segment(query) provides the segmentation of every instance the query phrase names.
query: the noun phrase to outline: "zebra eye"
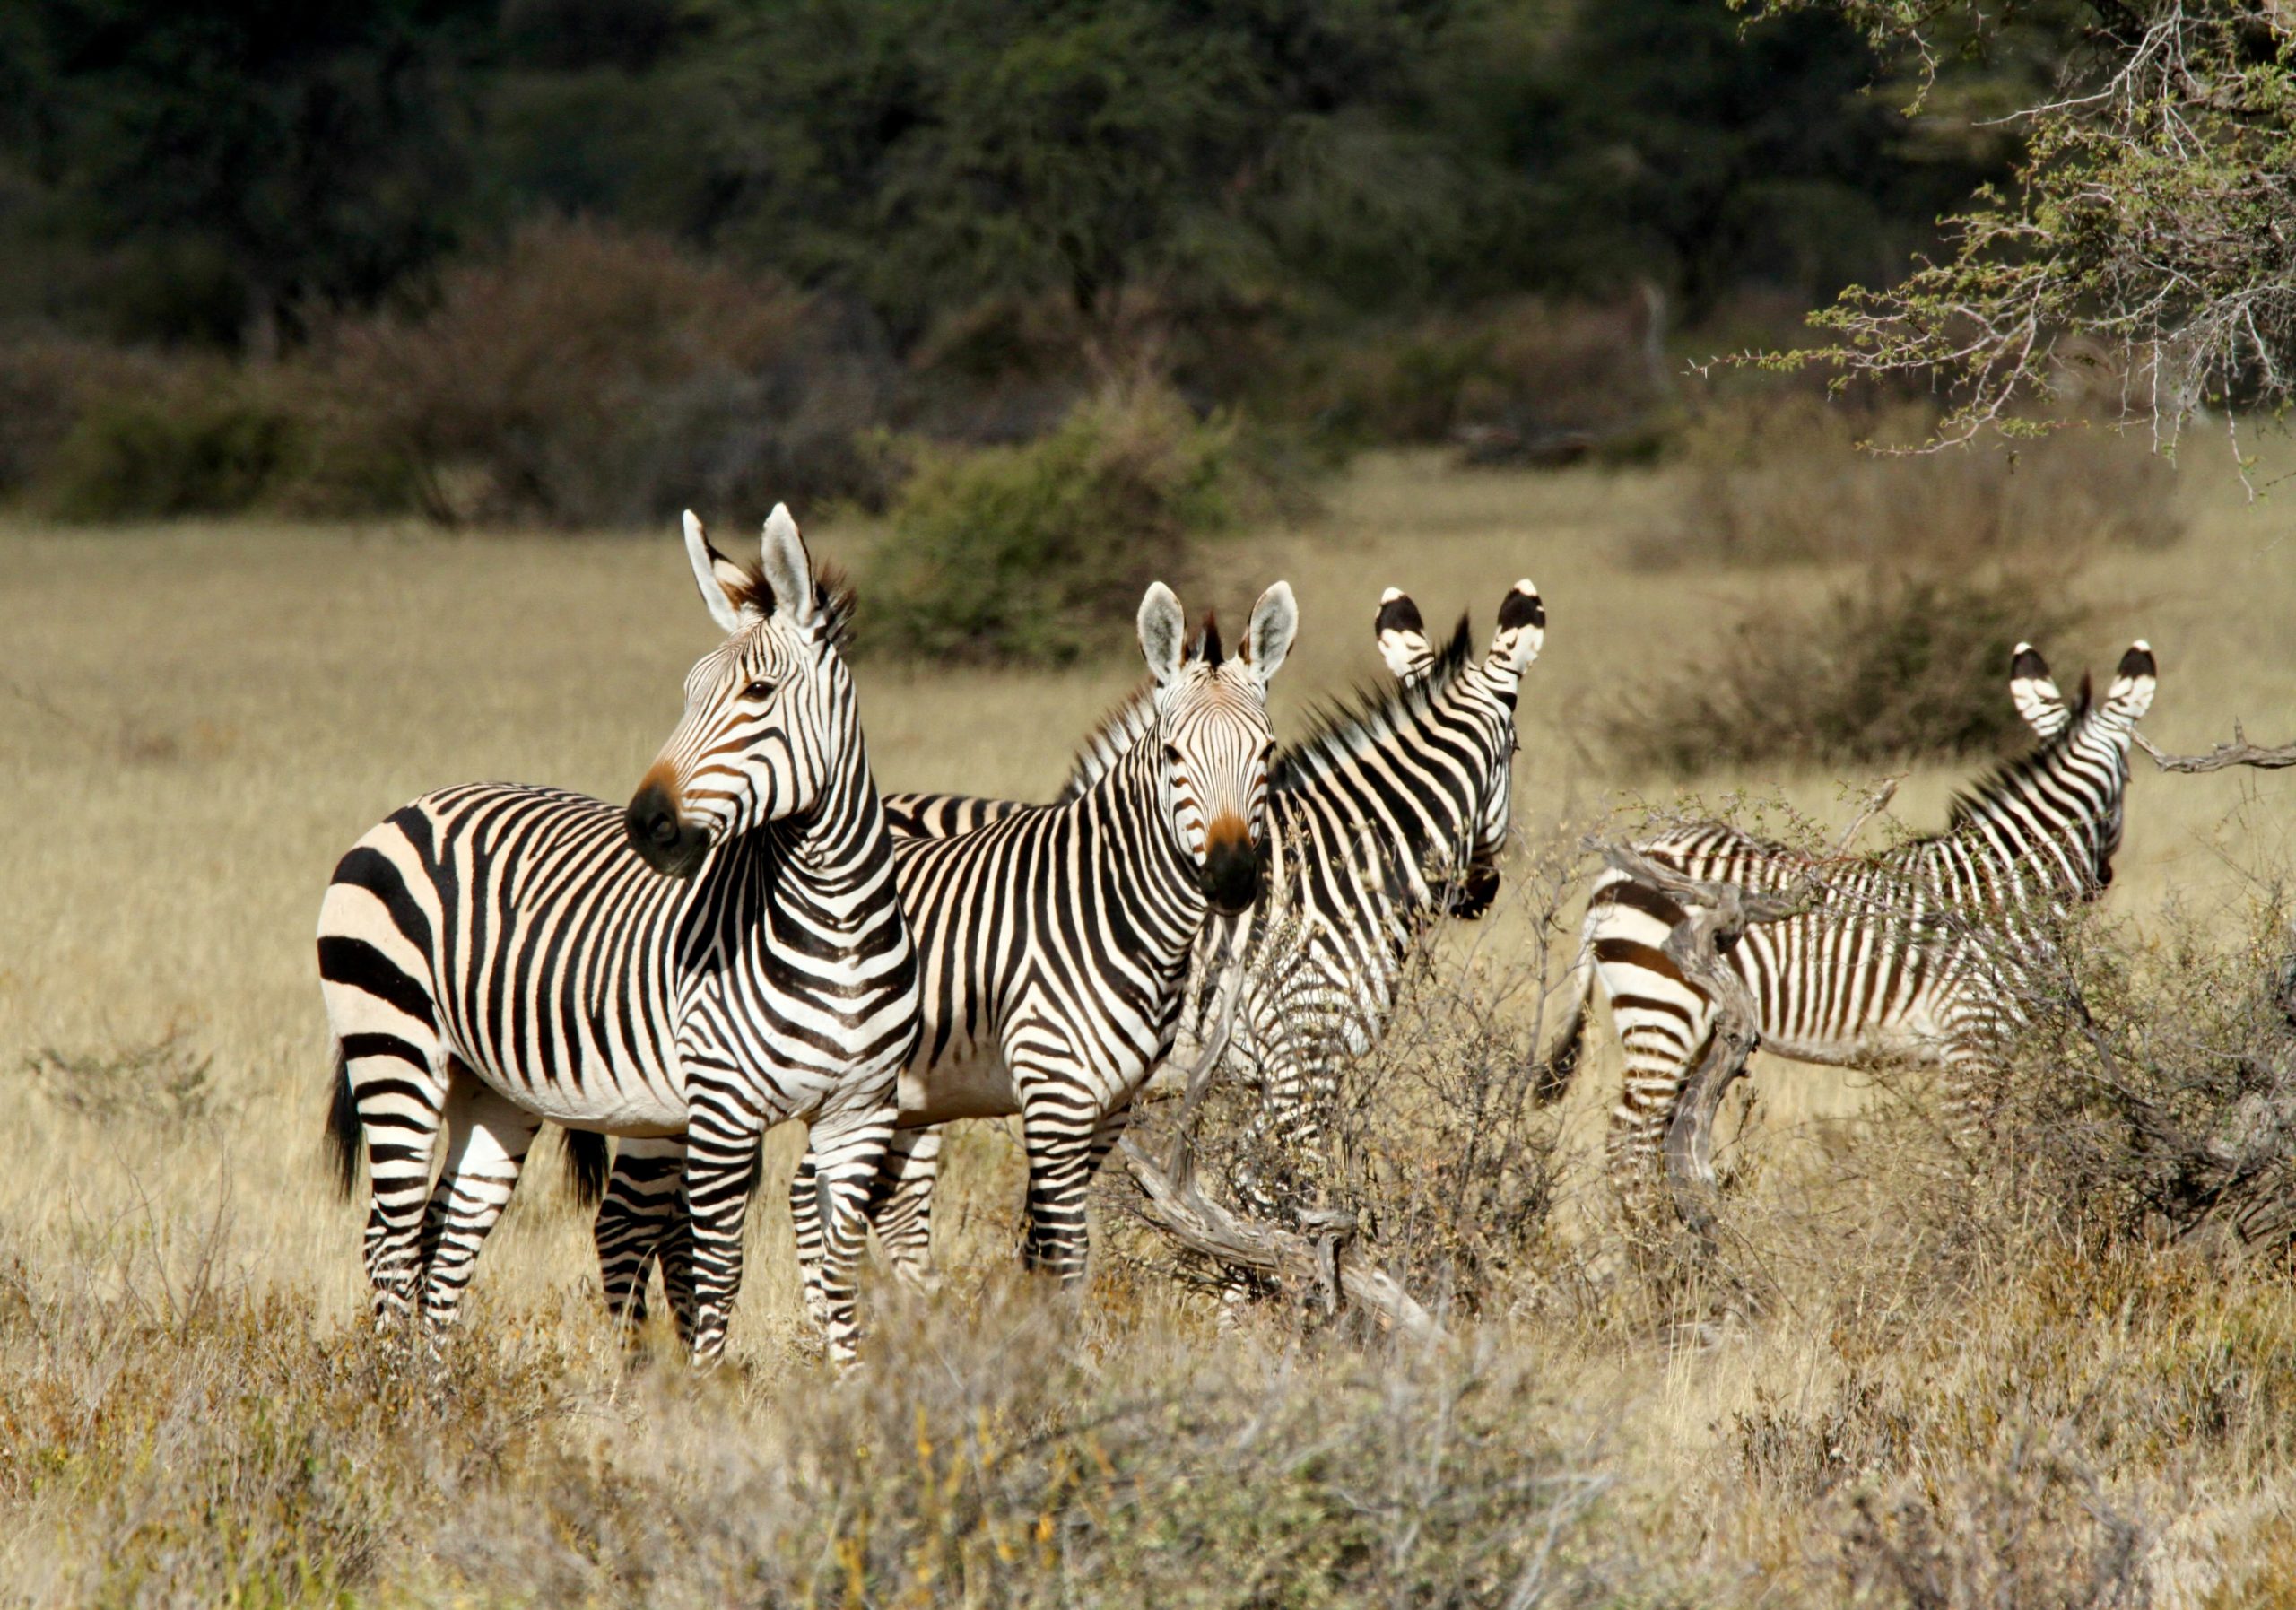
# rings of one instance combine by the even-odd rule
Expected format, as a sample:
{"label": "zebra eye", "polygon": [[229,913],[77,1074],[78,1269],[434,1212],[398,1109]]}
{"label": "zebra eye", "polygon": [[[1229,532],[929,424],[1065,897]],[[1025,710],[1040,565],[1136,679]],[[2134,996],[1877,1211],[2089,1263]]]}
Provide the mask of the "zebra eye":
{"label": "zebra eye", "polygon": [[1163,747],[1163,757],[1168,765],[1178,767],[1181,761],[1181,754],[1175,744],[1166,744]]}
{"label": "zebra eye", "polygon": [[749,682],[742,691],[742,698],[752,701],[762,701],[770,697],[774,690],[773,684],[767,681],[761,679]]}

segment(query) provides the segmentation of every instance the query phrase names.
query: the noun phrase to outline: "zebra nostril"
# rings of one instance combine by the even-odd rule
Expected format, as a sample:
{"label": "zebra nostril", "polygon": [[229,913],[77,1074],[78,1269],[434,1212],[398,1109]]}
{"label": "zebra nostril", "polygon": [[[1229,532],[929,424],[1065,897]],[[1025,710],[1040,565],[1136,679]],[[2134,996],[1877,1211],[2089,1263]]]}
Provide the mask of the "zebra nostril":
{"label": "zebra nostril", "polygon": [[679,827],[674,814],[663,811],[653,817],[648,827],[648,837],[655,845],[665,849],[674,847],[679,836]]}

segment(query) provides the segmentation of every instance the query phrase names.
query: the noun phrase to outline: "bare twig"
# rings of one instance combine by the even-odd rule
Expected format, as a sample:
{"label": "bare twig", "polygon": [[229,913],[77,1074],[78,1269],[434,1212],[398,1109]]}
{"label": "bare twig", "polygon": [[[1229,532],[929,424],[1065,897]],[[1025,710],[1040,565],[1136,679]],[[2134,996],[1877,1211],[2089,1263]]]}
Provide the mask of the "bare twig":
{"label": "bare twig", "polygon": [[2181,773],[2208,772],[2240,765],[2266,770],[2296,766],[2296,742],[2276,748],[2263,748],[2249,744],[2239,723],[2235,721],[2235,742],[2217,744],[2204,755],[2176,755],[2165,753],[2140,732],[2134,735],[2135,742],[2149,754],[2160,770]]}
{"label": "bare twig", "polygon": [[1128,1136],[1118,1143],[1127,1166],[1147,1197],[1146,1216],[1160,1230],[1192,1251],[1226,1265],[1260,1274],[1293,1291],[1323,1284],[1335,1258],[1338,1287],[1348,1301],[1377,1315],[1386,1324],[1415,1341],[1439,1343],[1448,1340],[1441,1325],[1388,1274],[1362,1260],[1341,1257],[1308,1238],[1231,1212],[1204,1197],[1193,1182],[1161,1169]]}

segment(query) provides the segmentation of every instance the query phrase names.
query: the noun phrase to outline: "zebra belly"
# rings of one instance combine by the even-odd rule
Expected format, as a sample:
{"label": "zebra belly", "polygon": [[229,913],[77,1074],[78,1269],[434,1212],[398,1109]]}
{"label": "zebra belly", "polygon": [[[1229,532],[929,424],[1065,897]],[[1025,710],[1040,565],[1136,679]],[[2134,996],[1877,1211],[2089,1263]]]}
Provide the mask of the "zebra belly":
{"label": "zebra belly", "polygon": [[1020,1110],[1016,1092],[1003,1057],[994,1046],[975,1046],[927,1067],[918,1057],[902,1070],[898,1081],[899,1126],[907,1129],[962,1118],[991,1118],[1013,1115]]}
{"label": "zebra belly", "polygon": [[587,1072],[578,1086],[570,1079],[526,1082],[467,1057],[463,1058],[481,1080],[519,1107],[566,1127],[638,1138],[683,1134],[688,1127],[688,1106],[671,1081],[656,1070],[600,1068]]}
{"label": "zebra belly", "polygon": [[1899,1021],[1871,1028],[1852,1039],[1774,1037],[1764,1031],[1760,1049],[1795,1060],[1839,1066],[1873,1069],[1935,1065],[1941,1061],[1946,1036],[1926,1011]]}

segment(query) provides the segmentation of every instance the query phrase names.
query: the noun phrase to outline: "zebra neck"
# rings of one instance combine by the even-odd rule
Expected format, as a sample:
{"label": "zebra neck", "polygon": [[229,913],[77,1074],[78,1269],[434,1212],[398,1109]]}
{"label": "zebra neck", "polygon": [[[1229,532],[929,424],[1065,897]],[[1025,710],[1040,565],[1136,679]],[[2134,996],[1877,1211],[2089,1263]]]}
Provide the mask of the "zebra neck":
{"label": "zebra neck", "polygon": [[1182,969],[1210,910],[1196,866],[1180,846],[1163,805],[1158,745],[1137,742],[1081,801],[1094,840],[1087,868],[1095,883],[1104,911],[1122,914],[1131,927],[1133,945],[1141,959],[1174,971]]}
{"label": "zebra neck", "polygon": [[811,811],[770,822],[727,841],[705,869],[689,909],[699,921],[695,937],[728,964],[751,962],[771,970],[776,955],[798,954],[810,958],[883,949],[883,922],[898,909],[889,826],[865,755],[856,755],[831,780]]}

